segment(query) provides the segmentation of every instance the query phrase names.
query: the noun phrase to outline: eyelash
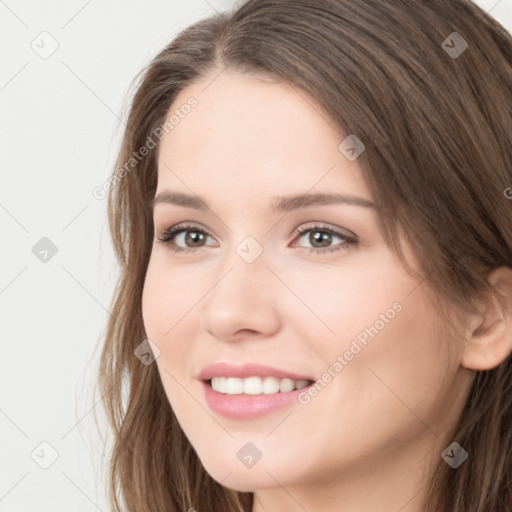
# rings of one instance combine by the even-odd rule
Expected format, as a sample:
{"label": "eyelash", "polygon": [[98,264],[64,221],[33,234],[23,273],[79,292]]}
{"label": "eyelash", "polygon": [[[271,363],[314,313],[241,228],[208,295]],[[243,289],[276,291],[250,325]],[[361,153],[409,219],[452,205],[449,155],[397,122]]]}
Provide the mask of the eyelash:
{"label": "eyelash", "polygon": [[[341,245],[323,249],[307,247],[300,247],[311,253],[318,254],[349,250],[352,246],[357,244],[357,238],[345,235],[325,226],[317,224],[312,224],[294,232],[294,240],[311,231],[316,231],[325,232],[338,237],[342,239],[345,243]],[[158,239],[158,242],[169,246],[172,251],[186,253],[194,251],[200,248],[187,248],[179,247],[172,243],[177,235],[183,232],[192,231],[209,236],[207,232],[190,224],[179,224],[166,229]]]}

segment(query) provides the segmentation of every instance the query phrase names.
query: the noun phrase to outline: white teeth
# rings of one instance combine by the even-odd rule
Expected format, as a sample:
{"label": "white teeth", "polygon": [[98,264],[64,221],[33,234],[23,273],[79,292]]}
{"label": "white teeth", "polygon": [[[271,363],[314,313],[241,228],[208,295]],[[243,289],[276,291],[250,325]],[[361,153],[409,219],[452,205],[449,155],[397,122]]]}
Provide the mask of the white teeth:
{"label": "white teeth", "polygon": [[295,389],[295,382],[290,379],[284,378],[280,383],[280,392],[289,392]]}
{"label": "white teeth", "polygon": [[254,395],[282,393],[292,391],[296,389],[300,389],[308,385],[309,381],[307,380],[279,379],[275,377],[251,377],[243,379],[232,377],[212,377],[211,384],[212,389],[218,392],[231,395],[240,394]]}
{"label": "white teeth", "polygon": [[227,383],[227,378],[225,377],[214,377],[212,380],[212,388],[214,379],[216,383],[216,390],[222,393],[227,393],[227,386],[226,381]]}
{"label": "white teeth", "polygon": [[241,382],[243,382],[243,393],[251,395],[257,395],[262,393],[262,380],[258,377],[251,377],[244,379],[240,379]]}
{"label": "white teeth", "polygon": [[239,394],[243,393],[243,382],[241,379],[229,377],[226,381],[225,393],[230,394]]}
{"label": "white teeth", "polygon": [[262,391],[265,394],[272,394],[276,393],[280,391],[280,380],[274,377],[267,377],[263,380]]}

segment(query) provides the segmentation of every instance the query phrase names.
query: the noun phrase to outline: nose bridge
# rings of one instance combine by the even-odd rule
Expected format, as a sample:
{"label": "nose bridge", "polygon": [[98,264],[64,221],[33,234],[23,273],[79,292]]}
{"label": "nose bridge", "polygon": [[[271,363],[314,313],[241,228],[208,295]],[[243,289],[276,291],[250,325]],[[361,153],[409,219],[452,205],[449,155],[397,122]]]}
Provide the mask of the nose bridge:
{"label": "nose bridge", "polygon": [[[261,285],[268,280],[269,271],[267,267],[269,263],[268,259],[270,252],[263,247],[263,243],[259,241],[252,235],[245,235],[238,244],[234,244],[223,258],[221,270],[218,276],[226,276],[220,280],[222,281],[230,276],[228,281],[225,285],[233,288],[231,291],[233,298],[240,293],[243,297],[247,295],[244,291],[251,291],[254,296],[258,291],[257,287],[258,283]],[[253,289],[255,285],[257,289]],[[217,288],[221,283],[220,281]]]}
{"label": "nose bridge", "polygon": [[267,267],[267,254],[260,243],[253,236],[246,236],[242,241],[232,248],[224,258],[216,280],[207,296],[205,302],[202,314],[203,328],[218,338],[228,339],[234,335],[240,330],[249,330],[268,333],[276,328],[278,315],[276,310],[277,302],[272,283],[274,277]]}

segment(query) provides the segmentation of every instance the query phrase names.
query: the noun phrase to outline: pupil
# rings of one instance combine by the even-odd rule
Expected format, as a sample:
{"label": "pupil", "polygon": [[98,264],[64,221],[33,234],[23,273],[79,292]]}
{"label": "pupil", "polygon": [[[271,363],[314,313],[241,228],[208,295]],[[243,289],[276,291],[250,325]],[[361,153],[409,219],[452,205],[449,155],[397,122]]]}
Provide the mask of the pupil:
{"label": "pupil", "polygon": [[[331,234],[326,232],[317,231],[311,233],[310,237],[310,239],[312,234],[313,236],[311,241],[319,242],[321,243],[323,238],[323,242],[327,242],[322,245],[322,247],[327,246],[329,245],[331,238]],[[314,246],[313,242],[312,245]]]}
{"label": "pupil", "polygon": [[203,237],[203,233],[189,231],[186,237],[186,240],[187,246],[189,241],[191,241],[193,246],[194,245],[198,245],[200,244],[196,243],[201,241]]}

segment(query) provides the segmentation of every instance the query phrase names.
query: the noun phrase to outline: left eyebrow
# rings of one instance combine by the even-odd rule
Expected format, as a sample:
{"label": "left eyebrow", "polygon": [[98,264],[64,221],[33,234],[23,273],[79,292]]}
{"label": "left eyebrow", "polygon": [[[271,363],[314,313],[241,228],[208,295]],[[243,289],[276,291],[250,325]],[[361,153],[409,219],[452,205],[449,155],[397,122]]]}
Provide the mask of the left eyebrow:
{"label": "left eyebrow", "polygon": [[308,194],[278,197],[273,200],[272,211],[281,212],[289,212],[294,210],[311,206],[317,206],[333,204],[344,204],[371,208],[375,208],[375,204],[367,199],[352,195],[328,193],[319,193],[315,194]]}
{"label": "left eyebrow", "polygon": [[[276,212],[289,212],[295,210],[312,206],[318,206],[332,204],[344,204],[371,208],[375,208],[375,204],[367,199],[352,195],[327,193],[307,194],[300,195],[282,196],[273,198],[271,205],[271,211]],[[151,204],[151,211],[159,203],[173,204],[184,207],[205,211],[211,209],[205,199],[199,196],[166,190],[156,195]]]}

